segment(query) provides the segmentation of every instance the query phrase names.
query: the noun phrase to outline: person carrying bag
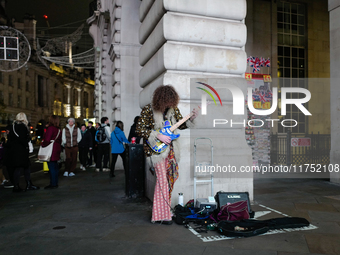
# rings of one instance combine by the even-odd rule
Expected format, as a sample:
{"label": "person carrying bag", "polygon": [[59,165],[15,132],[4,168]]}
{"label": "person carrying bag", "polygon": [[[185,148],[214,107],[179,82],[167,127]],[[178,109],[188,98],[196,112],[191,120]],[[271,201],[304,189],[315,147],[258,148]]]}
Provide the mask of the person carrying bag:
{"label": "person carrying bag", "polygon": [[49,123],[46,131],[44,135],[44,138],[39,151],[38,155],[38,159],[42,161],[47,161],[50,177],[50,184],[44,188],[46,189],[53,189],[58,188],[58,178],[59,170],[58,161],[60,160],[61,146],[61,137],[60,126],[59,128],[60,122],[58,116],[52,114],[49,119]]}
{"label": "person carrying bag", "polygon": [[110,177],[115,177],[114,173],[116,161],[117,161],[118,155],[120,155],[123,161],[124,171],[125,169],[125,148],[123,142],[127,143],[131,143],[127,140],[125,135],[123,131],[124,129],[124,125],[122,121],[117,121],[116,126],[111,135],[110,144],[111,142],[111,151],[112,159],[110,173]]}

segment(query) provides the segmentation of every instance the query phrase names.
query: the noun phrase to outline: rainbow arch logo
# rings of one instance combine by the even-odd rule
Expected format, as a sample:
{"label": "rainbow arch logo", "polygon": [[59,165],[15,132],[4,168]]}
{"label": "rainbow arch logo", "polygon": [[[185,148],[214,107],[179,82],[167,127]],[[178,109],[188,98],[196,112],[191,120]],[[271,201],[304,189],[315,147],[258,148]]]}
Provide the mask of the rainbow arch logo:
{"label": "rainbow arch logo", "polygon": [[[197,82],[197,83],[207,87],[208,88],[216,95],[221,105],[222,106],[223,106],[222,103],[221,99],[219,95],[215,89],[211,86],[207,84],[201,82]],[[211,97],[215,104],[216,106],[217,104],[217,103],[212,93],[208,90],[204,88],[198,87],[197,88],[205,92]]]}
{"label": "rainbow arch logo", "polygon": [[[213,92],[217,97],[222,107],[222,102],[220,97],[216,90],[211,86],[205,83],[201,82],[197,82],[197,83],[206,87],[209,88],[207,89],[203,88],[199,87],[196,88],[199,89],[205,92],[211,97],[215,104],[216,106],[217,104],[215,98],[212,93],[208,90],[209,89]],[[206,94],[204,93],[202,94],[201,105],[201,113],[202,115],[206,115],[207,113],[207,103]]]}

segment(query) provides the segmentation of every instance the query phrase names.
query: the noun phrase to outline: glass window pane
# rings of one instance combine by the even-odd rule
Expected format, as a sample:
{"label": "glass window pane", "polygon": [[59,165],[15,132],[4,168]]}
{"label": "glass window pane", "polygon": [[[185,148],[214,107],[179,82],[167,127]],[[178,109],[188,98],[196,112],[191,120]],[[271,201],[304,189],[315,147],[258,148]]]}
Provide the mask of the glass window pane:
{"label": "glass window pane", "polygon": [[298,126],[297,126],[299,130],[299,133],[306,133],[305,126],[305,124],[299,122]]}
{"label": "glass window pane", "polygon": [[290,67],[290,58],[284,58],[284,67]]}
{"label": "glass window pane", "polygon": [[[293,127],[291,132],[294,133],[298,133],[299,129],[298,127],[300,125],[298,125],[294,127]],[[295,125],[295,122],[290,122],[292,123],[288,124],[289,125]]]}
{"label": "glass window pane", "polygon": [[286,56],[290,57],[290,48],[288,47],[284,47],[284,56]]}
{"label": "glass window pane", "polygon": [[[299,93],[299,97],[297,98],[305,98],[307,96],[303,93]],[[302,104],[305,106],[306,108],[306,104]]]}
{"label": "glass window pane", "polygon": [[289,104],[287,105],[286,106],[286,110],[289,114],[291,112],[292,106],[293,105]]}
{"label": "glass window pane", "polygon": [[284,33],[290,33],[290,24],[284,24]]}
{"label": "glass window pane", "polygon": [[280,133],[284,133],[284,130],[282,129],[284,129],[282,125],[278,125],[278,132]]}
{"label": "glass window pane", "polygon": [[284,35],[284,44],[286,45],[290,45],[290,35]]}
{"label": "glass window pane", "polygon": [[284,47],[280,46],[278,48],[278,56],[283,56],[283,48]]}
{"label": "glass window pane", "polygon": [[291,23],[293,24],[297,24],[297,18],[298,20],[297,15],[293,15],[292,13],[291,18]]}
{"label": "glass window pane", "polygon": [[277,5],[278,11],[282,12],[283,10],[283,3],[282,2],[278,2]]}
{"label": "glass window pane", "polygon": [[299,79],[299,86],[300,88],[304,88],[305,86],[305,80],[303,79]]}
{"label": "glass window pane", "polygon": [[287,87],[291,87],[290,80],[291,79],[284,79],[283,83],[284,82],[283,84],[285,84],[282,86]]}
{"label": "glass window pane", "polygon": [[[298,78],[298,70],[296,69],[292,69],[292,78]],[[293,87],[294,87],[294,86],[293,85]]]}
{"label": "glass window pane", "polygon": [[298,26],[298,31],[299,35],[304,35],[305,31],[304,26]]}
{"label": "glass window pane", "polygon": [[284,12],[288,12],[289,14],[290,10],[290,4],[288,3],[284,3]]}
{"label": "glass window pane", "polygon": [[305,58],[305,52],[304,54],[305,50],[303,49],[299,49],[299,58]]}
{"label": "glass window pane", "polygon": [[299,73],[299,78],[304,78],[305,77],[305,73],[304,69],[301,70],[300,68]]}
{"label": "glass window pane", "polygon": [[283,58],[282,57],[278,57],[278,65],[282,67],[283,65]]}
{"label": "glass window pane", "polygon": [[278,44],[282,44],[280,45],[284,44],[283,41],[283,35],[282,34],[278,34]]}
{"label": "glass window pane", "polygon": [[298,49],[296,48],[292,48],[292,57],[298,57]]}
{"label": "glass window pane", "polygon": [[298,33],[297,29],[298,31],[297,25],[292,25],[291,28],[292,34],[297,34]]}
{"label": "glass window pane", "polygon": [[299,39],[299,46],[304,46],[305,44],[305,40],[304,36],[300,36]]}
{"label": "glass window pane", "polygon": [[288,13],[286,14],[285,12],[284,17],[284,23],[290,23],[290,14]]}
{"label": "glass window pane", "polygon": [[297,112],[300,110],[296,107],[295,103],[293,106],[292,104],[292,108],[291,112]]}
{"label": "glass window pane", "polygon": [[297,46],[298,44],[298,37],[296,36],[292,36],[292,46]]}
{"label": "glass window pane", "polygon": [[[292,87],[298,87],[298,79],[292,79]],[[293,69],[292,72],[294,72],[294,70],[298,71],[295,69]]]}
{"label": "glass window pane", "polygon": [[284,77],[286,78],[290,78],[290,73],[291,73],[289,68],[284,68]]}
{"label": "glass window pane", "polygon": [[292,4],[291,7],[291,13],[295,13],[295,15],[298,11],[298,9],[297,4]]}
{"label": "glass window pane", "polygon": [[283,31],[283,23],[277,23],[278,33],[282,33]]}
{"label": "glass window pane", "polygon": [[293,67],[297,68],[298,66],[298,59],[294,58],[292,58],[292,67]]}
{"label": "glass window pane", "polygon": [[[300,5],[299,3],[298,8],[298,14],[305,14],[305,6],[304,5]],[[282,7],[280,4],[281,8],[282,10]]]}
{"label": "glass window pane", "polygon": [[300,25],[304,25],[305,22],[304,21],[305,17],[303,16],[298,16],[298,24]]}
{"label": "glass window pane", "polygon": [[283,13],[277,13],[277,21],[279,22],[283,22]]}
{"label": "glass window pane", "polygon": [[290,69],[289,68],[285,68],[283,73],[283,77],[288,78],[290,78]]}
{"label": "glass window pane", "polygon": [[283,70],[284,69],[280,68],[278,70],[278,77],[283,77]]}
{"label": "glass window pane", "polygon": [[304,63],[304,59],[299,59],[299,68],[304,68],[305,64]]}

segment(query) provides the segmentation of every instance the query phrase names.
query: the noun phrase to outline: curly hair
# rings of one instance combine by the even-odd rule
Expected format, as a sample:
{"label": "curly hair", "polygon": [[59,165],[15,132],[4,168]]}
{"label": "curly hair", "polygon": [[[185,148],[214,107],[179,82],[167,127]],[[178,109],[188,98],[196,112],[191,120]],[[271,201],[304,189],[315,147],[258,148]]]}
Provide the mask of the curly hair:
{"label": "curly hair", "polygon": [[172,108],[177,107],[180,98],[173,86],[169,85],[165,85],[157,88],[154,92],[152,102],[152,108],[157,111],[159,111],[163,113],[166,109],[172,107]]}

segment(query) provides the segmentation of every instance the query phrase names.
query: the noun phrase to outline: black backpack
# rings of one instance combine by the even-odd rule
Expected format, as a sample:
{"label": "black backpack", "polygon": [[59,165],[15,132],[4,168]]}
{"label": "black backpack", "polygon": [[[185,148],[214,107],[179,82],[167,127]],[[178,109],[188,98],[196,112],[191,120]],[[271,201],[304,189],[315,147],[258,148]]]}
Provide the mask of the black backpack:
{"label": "black backpack", "polygon": [[105,141],[107,136],[106,137],[105,127],[100,126],[97,131],[95,136],[95,140],[98,142],[103,142]]}

